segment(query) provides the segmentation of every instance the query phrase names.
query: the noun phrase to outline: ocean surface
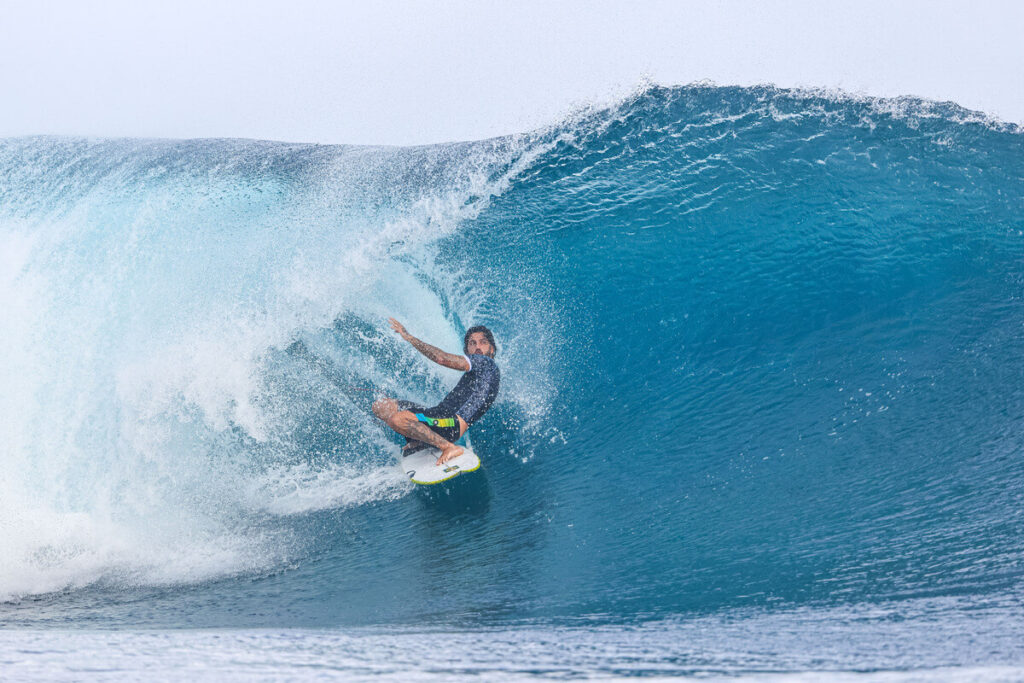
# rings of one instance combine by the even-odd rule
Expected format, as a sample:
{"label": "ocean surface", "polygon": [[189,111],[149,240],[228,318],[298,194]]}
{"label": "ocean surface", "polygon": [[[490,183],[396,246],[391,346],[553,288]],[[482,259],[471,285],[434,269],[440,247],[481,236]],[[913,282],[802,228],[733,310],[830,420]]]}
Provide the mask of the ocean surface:
{"label": "ocean surface", "polygon": [[[238,140],[0,139],[0,678],[393,679],[666,676],[767,680],[1024,680],[1024,130],[948,103],[864,98],[825,92],[695,85],[645,88],[612,105],[584,109],[547,128],[497,139],[406,148],[314,145]],[[498,401],[469,437],[485,466],[442,487],[414,489],[396,463],[398,442],[367,411],[379,393],[434,404],[459,376],[430,363],[388,329],[390,315],[427,342],[458,352],[466,327],[486,323],[495,333],[503,382]]]}

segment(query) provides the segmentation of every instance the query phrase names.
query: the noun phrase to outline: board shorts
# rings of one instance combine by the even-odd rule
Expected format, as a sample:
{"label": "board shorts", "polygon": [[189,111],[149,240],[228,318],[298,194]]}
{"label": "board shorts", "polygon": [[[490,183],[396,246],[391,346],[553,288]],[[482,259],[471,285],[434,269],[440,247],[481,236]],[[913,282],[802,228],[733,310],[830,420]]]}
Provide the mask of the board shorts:
{"label": "board shorts", "polygon": [[397,400],[399,410],[409,411],[415,414],[418,420],[445,440],[454,443],[461,437],[459,421],[455,415],[443,414],[437,407],[427,408],[410,401]]}

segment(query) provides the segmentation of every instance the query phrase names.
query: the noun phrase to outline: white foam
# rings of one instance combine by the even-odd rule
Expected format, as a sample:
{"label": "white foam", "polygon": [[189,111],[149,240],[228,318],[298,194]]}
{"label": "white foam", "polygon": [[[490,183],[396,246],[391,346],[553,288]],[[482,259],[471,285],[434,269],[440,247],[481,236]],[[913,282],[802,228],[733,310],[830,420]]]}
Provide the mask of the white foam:
{"label": "white foam", "polygon": [[[272,172],[274,152],[237,143],[208,155],[241,154],[204,166],[203,150],[186,152],[169,143],[115,142],[76,147],[78,143],[40,141],[39,167],[28,174],[65,187],[64,202],[38,210],[23,222],[0,212],[0,300],[11,312],[0,340],[3,420],[0,432],[5,477],[0,483],[0,601],[107,581],[133,585],[190,582],[277,566],[303,552],[304,540],[291,537],[286,523],[264,526],[265,515],[285,517],[401,496],[409,489],[372,417],[358,423],[359,433],[342,436],[333,460],[312,462],[283,438],[299,416],[272,385],[273,356],[307,330],[327,329],[341,313],[353,314],[382,327],[388,315],[399,316],[420,335],[450,346],[462,340],[423,275],[446,277],[432,267],[431,243],[476,215],[551,143],[524,138],[463,147],[422,150],[342,150],[299,181],[283,180]],[[421,162],[438,165],[419,188],[391,188],[391,172],[411,173]],[[369,357],[361,369],[368,378],[386,384],[391,380]],[[111,167],[83,177],[72,162],[81,158]],[[18,189],[36,203],[32,185]],[[510,167],[494,177],[491,170],[508,161]]]}

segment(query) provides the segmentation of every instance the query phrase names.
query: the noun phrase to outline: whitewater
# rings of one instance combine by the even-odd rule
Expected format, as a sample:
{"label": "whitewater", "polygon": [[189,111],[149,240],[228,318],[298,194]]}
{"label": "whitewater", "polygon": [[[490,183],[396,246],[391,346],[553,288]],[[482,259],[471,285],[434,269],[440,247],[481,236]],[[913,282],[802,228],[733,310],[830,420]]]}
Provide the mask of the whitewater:
{"label": "whitewater", "polygon": [[[950,103],[781,89],[647,86],[612,105],[581,109],[550,127],[494,139],[413,147],[313,145],[243,140],[164,140],[33,137],[0,139],[0,667],[20,679],[183,677],[214,680],[311,676],[417,679],[606,676],[999,680],[1024,679],[1024,182],[1022,129]],[[432,405],[458,380],[458,373],[428,363],[386,327],[390,315],[429,343],[457,352],[466,327],[485,323],[497,337],[503,391],[470,436],[484,468],[430,495],[413,487],[396,464],[397,442],[367,410],[379,393]]]}

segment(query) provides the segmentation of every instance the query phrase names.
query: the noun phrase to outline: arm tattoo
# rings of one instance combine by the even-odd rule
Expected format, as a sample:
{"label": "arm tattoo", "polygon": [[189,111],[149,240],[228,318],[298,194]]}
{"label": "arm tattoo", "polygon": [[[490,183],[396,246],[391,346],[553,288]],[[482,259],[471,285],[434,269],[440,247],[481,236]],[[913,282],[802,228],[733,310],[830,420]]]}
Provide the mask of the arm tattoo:
{"label": "arm tattoo", "polygon": [[422,341],[417,338],[410,335],[409,342],[420,352],[434,362],[440,363],[446,354],[446,353],[437,348]]}
{"label": "arm tattoo", "polygon": [[471,369],[468,365],[468,361],[462,356],[445,352],[438,348],[428,344],[409,334],[403,337],[421,353],[431,360],[443,366],[465,372]]}

